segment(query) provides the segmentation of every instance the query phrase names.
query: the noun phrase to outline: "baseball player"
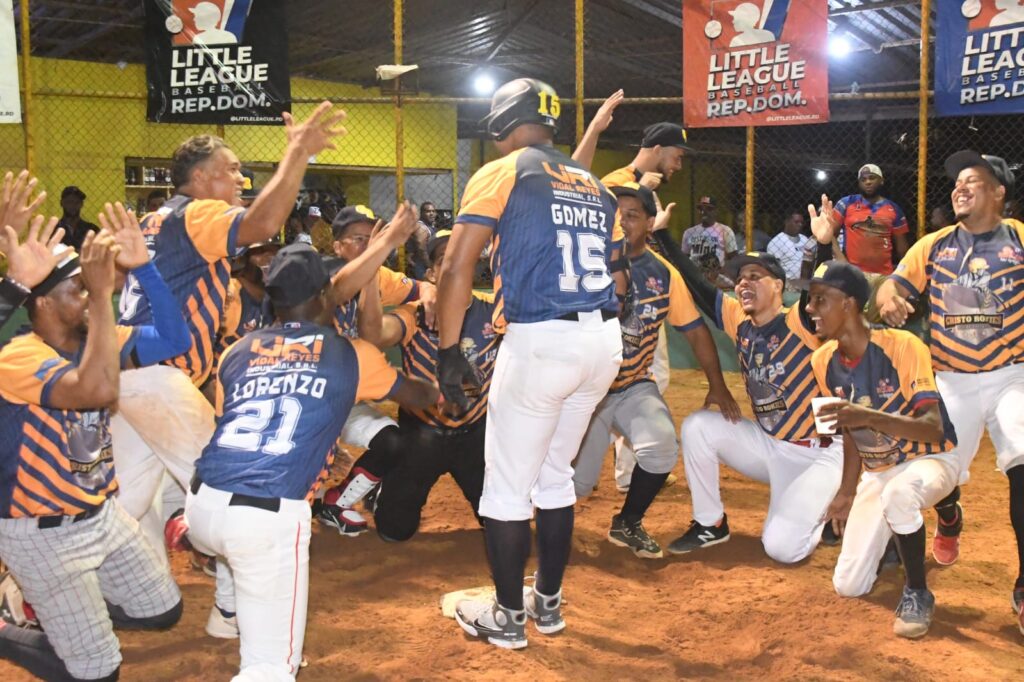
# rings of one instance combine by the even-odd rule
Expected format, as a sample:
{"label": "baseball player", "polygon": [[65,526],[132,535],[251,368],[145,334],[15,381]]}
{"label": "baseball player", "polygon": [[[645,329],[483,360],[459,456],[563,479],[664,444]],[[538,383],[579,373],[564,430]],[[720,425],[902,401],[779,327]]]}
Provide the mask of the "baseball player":
{"label": "baseball player", "polygon": [[[341,502],[351,507],[365,488],[358,487],[361,480],[381,485],[371,504],[378,535],[388,541],[403,541],[412,537],[418,529],[423,508],[436,481],[446,473],[451,473],[476,515],[483,486],[485,415],[488,391],[500,337],[493,329],[494,295],[475,292],[465,317],[459,343],[460,350],[474,366],[481,380],[481,389],[471,396],[468,409],[460,416],[452,416],[434,406],[421,410],[402,410],[399,414],[400,451],[389,459],[382,450],[367,450],[355,463],[340,493]],[[380,310],[380,296],[375,291],[363,290],[368,300],[376,300],[381,329],[374,339],[379,348],[400,345],[404,373],[436,384],[437,331],[427,323],[423,303],[406,303],[384,316]],[[426,245],[430,264],[424,275],[433,282],[443,263],[451,230],[439,230]],[[341,507],[324,511],[335,516],[343,514]]]}
{"label": "baseball player", "polygon": [[[187,320],[193,342],[188,351],[161,364],[123,374],[119,412],[112,421],[115,454],[122,483],[121,501],[131,515],[141,520],[144,531],[163,556],[164,515],[156,495],[167,470],[184,490],[190,483],[194,462],[213,434],[214,410],[198,389],[207,378],[213,365],[213,347],[220,324],[230,269],[229,260],[243,246],[265,241],[277,233],[292,209],[310,157],[334,145],[332,140],[345,132],[338,126],[345,115],[324,101],[305,122],[294,122],[289,114],[284,113],[288,143],[278,169],[248,210],[237,206],[243,184],[239,160],[220,138],[207,135],[190,138],[175,151],[171,170],[175,193],[157,212],[143,217],[143,230],[155,264],[175,296]],[[133,326],[150,322],[145,293],[129,275],[120,299],[121,323]],[[161,405],[161,419],[152,419],[154,405]]]}
{"label": "baseball player", "polygon": [[955,453],[956,437],[935,384],[927,346],[909,332],[871,327],[863,311],[871,290],[865,275],[854,265],[833,261],[820,265],[811,280],[807,310],[825,342],[811,357],[815,377],[823,395],[841,399],[820,408],[817,417],[827,431],[842,430],[845,462],[842,483],[827,515],[845,523],[842,546],[832,582],[840,596],[860,596],[872,590],[889,538],[894,537],[906,575],[906,584],[896,612],[893,632],[902,637],[919,638],[928,632],[934,611],[934,597],[927,587],[925,577],[926,534],[922,512],[948,494],[957,483],[959,464]]}
{"label": "baseball player", "polygon": [[[150,259],[137,224],[121,206],[106,205],[103,232],[85,235],[81,257],[67,249],[56,267],[33,291],[27,302],[32,332],[13,338],[0,352],[0,418],[5,434],[0,440],[0,461],[5,463],[0,480],[0,552],[45,632],[0,626],[3,654],[44,679],[117,680],[121,657],[114,626],[147,629],[167,628],[176,623],[182,612],[181,596],[168,569],[115,494],[120,486],[112,462],[109,408],[117,402],[119,369],[155,363],[183,352],[190,344],[188,329],[175,301]],[[135,327],[115,326],[111,304],[115,274],[115,257],[146,291],[155,324]]]}
{"label": "baseball player", "polygon": [[575,462],[573,480],[577,497],[587,497],[597,484],[612,428],[622,433],[635,448],[638,465],[633,469],[625,501],[620,512],[613,517],[608,537],[613,544],[626,547],[642,558],[659,558],[663,555],[660,545],[643,528],[642,519],[678,459],[679,446],[671,413],[650,373],[660,329],[666,321],[686,336],[706,373],[710,387],[706,405],[719,404],[733,422],[739,419],[740,411],[725,385],[720,369],[716,346],[680,276],[670,264],[647,248],[647,240],[657,214],[653,193],[647,188],[634,182],[610,188],[618,199],[618,217],[624,233],[630,266],[631,291],[626,308],[628,312],[621,321],[623,362],[607,396],[597,406]]}
{"label": "baseball player", "polygon": [[[314,512],[318,520],[334,528],[343,536],[357,536],[367,529],[366,519],[352,507],[375,487],[379,479],[369,472],[380,470],[401,457],[403,450],[396,422],[369,404],[361,402],[353,407],[340,437],[341,441],[367,450],[363,456],[364,466],[354,467],[342,483],[324,492],[323,499],[316,502]],[[332,225],[336,258],[330,263],[329,269],[347,273],[346,279],[354,286],[364,287],[371,283],[380,305],[396,306],[420,299],[432,315],[437,292],[433,284],[410,279],[384,266],[384,262],[391,249],[384,250],[379,245],[370,253],[374,230],[380,222],[370,208],[362,205],[341,208]],[[335,323],[339,333],[350,338],[360,338],[363,325],[361,310],[366,303],[366,290],[335,294]],[[406,239],[419,228],[414,218],[411,225],[402,224],[389,229],[392,235],[399,229],[406,231]],[[351,274],[352,264],[365,261],[371,273],[365,276]],[[370,343],[376,343],[377,338],[369,338]]]}
{"label": "baseball player", "polygon": [[[561,614],[562,579],[571,544],[574,496],[571,467],[596,404],[605,396],[623,358],[616,295],[626,296],[625,260],[615,228],[615,201],[595,177],[552,146],[561,104],[553,88],[535,79],[517,79],[504,84],[492,97],[491,111],[483,122],[502,157],[483,166],[468,182],[445,258],[439,284],[438,383],[457,413],[470,407],[462,384],[479,385],[475,370],[460,348],[461,332],[470,303],[474,265],[489,241],[495,286],[494,331],[505,334],[497,356],[487,404],[484,485],[479,507],[497,598],[489,602],[465,600],[456,605],[456,618],[464,631],[505,649],[526,647],[525,623],[529,613],[543,634],[556,633],[566,626]],[[538,579],[524,599],[523,575],[531,544],[530,519],[537,508]]]}
{"label": "baseball player", "polygon": [[[810,554],[821,540],[824,514],[838,489],[842,472],[842,443],[816,435],[810,401],[819,394],[811,372],[810,355],[820,344],[808,315],[799,305],[787,310],[781,305],[786,273],[775,257],[759,251],[739,255],[730,262],[732,279],[736,282],[735,300],[716,289],[662,229],[654,233],[672,264],[677,267],[699,308],[735,341],[740,365],[756,419],[730,424],[725,415],[703,409],[686,417],[681,428],[685,473],[691,490],[694,519],[687,531],[668,546],[669,553],[682,554],[729,540],[730,533],[719,490],[719,467],[722,462],[743,474],[770,485],[771,499],[761,539],[767,554],[780,563],[796,563]],[[827,219],[820,219],[811,206],[813,232],[825,244],[832,239]],[[820,248],[818,257],[823,259],[829,249]]]}
{"label": "baseball player", "polygon": [[[945,161],[946,173],[956,182],[950,198],[957,223],[927,235],[911,247],[891,278],[878,289],[877,302],[883,318],[890,325],[901,326],[913,311],[919,297],[927,296],[930,306],[930,349],[938,387],[958,436],[959,483],[969,481],[969,467],[976,454],[983,431],[987,428],[996,451],[997,466],[1009,478],[1010,518],[1017,539],[1018,571],[1012,597],[1019,625],[1024,634],[1024,423],[1020,407],[1024,398],[1024,328],[1019,322],[1024,313],[1024,223],[1002,217],[1005,203],[1014,188],[1014,176],[1003,159],[966,150],[955,153]],[[935,507],[940,517],[931,551],[940,564],[954,563],[958,556],[963,516],[958,489]]]}
{"label": "baseball player", "polygon": [[213,635],[240,637],[241,670],[234,680],[294,680],[302,658],[308,588],[308,555],[311,515],[309,502],[327,474],[337,437],[351,407],[358,400],[391,398],[409,408],[419,409],[437,401],[437,388],[415,379],[404,380],[369,343],[342,338],[333,327],[318,323],[330,309],[325,299],[329,276],[321,257],[312,246],[297,242],[282,249],[273,260],[265,285],[278,323],[247,335],[224,353],[217,375],[218,416],[215,434],[197,462],[186,505],[191,541],[202,551],[224,558],[218,565],[216,602],[206,627]]}

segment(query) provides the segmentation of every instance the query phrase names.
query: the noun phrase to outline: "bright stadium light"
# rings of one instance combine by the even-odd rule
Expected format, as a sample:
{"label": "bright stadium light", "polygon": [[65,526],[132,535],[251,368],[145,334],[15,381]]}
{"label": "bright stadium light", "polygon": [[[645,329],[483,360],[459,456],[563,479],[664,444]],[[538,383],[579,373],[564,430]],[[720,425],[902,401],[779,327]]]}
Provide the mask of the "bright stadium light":
{"label": "bright stadium light", "polygon": [[850,53],[852,48],[848,39],[844,36],[832,36],[829,40],[828,47],[830,56],[842,59],[846,57]]}
{"label": "bright stadium light", "polygon": [[822,170],[818,170],[815,175],[817,182],[824,182],[828,179],[828,175],[826,171]]}
{"label": "bright stadium light", "polygon": [[475,78],[473,82],[474,90],[480,95],[488,95],[492,94],[496,86],[493,78],[488,73],[480,73]]}

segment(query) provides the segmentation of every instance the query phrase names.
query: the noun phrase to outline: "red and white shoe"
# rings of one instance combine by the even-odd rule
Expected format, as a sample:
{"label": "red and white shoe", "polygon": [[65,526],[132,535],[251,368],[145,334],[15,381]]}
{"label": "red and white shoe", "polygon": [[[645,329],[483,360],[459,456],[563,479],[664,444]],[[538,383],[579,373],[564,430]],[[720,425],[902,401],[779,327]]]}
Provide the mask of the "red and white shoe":
{"label": "red and white shoe", "polygon": [[189,527],[184,515],[184,509],[179,509],[172,514],[165,524],[164,533],[165,545],[168,551],[191,551],[193,548],[187,536]]}
{"label": "red and white shoe", "polygon": [[952,524],[946,525],[939,519],[933,539],[932,548],[932,553],[935,560],[939,565],[948,566],[953,564],[958,560],[960,549],[960,536],[963,525],[963,509],[958,502],[956,505],[957,515],[956,521]]}
{"label": "red and white shoe", "polygon": [[352,509],[330,504],[323,504],[316,516],[319,521],[336,529],[343,536],[355,537],[365,532],[368,528],[366,520],[361,514]]}
{"label": "red and white shoe", "polygon": [[1016,614],[1018,627],[1022,635],[1024,635],[1024,587],[1019,588],[1015,588],[1012,594],[1012,600],[1015,614]]}

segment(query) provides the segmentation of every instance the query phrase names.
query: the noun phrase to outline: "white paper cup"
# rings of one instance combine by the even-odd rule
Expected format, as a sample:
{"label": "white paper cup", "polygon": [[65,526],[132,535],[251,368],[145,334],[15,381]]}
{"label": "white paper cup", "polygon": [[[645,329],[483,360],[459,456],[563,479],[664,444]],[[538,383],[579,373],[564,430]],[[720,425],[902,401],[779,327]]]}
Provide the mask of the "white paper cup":
{"label": "white paper cup", "polygon": [[837,397],[816,397],[812,399],[812,410],[814,415],[816,430],[819,435],[833,435],[836,433],[835,422],[830,422],[826,425],[819,417],[819,411],[822,406],[842,402],[842,399]]}

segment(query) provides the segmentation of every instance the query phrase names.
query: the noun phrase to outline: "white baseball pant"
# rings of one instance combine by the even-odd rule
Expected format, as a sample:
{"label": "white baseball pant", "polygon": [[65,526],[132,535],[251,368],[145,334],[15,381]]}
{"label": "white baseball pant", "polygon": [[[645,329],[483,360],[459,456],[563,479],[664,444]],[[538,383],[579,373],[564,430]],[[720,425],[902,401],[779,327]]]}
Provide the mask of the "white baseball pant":
{"label": "white baseball pant", "polygon": [[[195,494],[189,493],[186,502],[186,517],[190,527],[190,539],[199,551],[218,556],[217,587],[217,602],[234,592],[234,604],[217,603],[222,608],[235,611],[240,635],[240,671],[233,681],[289,681],[294,679],[300,667],[307,613],[309,549],[311,530],[310,505],[304,500],[280,499],[280,510],[274,512],[249,506],[229,504],[232,494],[203,484]],[[222,563],[226,563],[229,571],[222,571]]]}
{"label": "white baseball pant", "polygon": [[957,436],[960,472],[959,483],[964,484],[970,480],[969,468],[978,450],[982,435],[986,427],[996,452],[996,464],[1004,474],[1010,469],[1024,463],[1024,363],[982,373],[974,374],[941,371],[936,373],[936,383]]}
{"label": "white baseball pant", "polygon": [[369,403],[361,402],[353,405],[340,436],[342,442],[353,446],[365,449],[377,434],[386,427],[397,425],[394,420],[380,412]]}
{"label": "white baseball pant", "polygon": [[163,529],[166,518],[175,509],[161,510],[160,495],[164,473],[168,472],[183,490],[188,488],[194,469],[194,463],[213,436],[215,420],[213,407],[182,371],[174,367],[156,365],[145,368],[123,371],[120,376],[120,395],[117,413],[110,419],[114,461],[120,486],[119,499],[129,514],[138,519],[147,539],[166,562]]}
{"label": "white baseball pant", "polygon": [[893,533],[908,534],[917,531],[925,523],[921,511],[931,507],[951,492],[956,484],[959,466],[958,457],[952,452],[940,455],[924,456],[878,472],[864,472],[858,485],[855,498],[845,528],[842,545],[833,576],[833,585],[840,596],[855,597],[868,593],[873,587],[887,544]]}
{"label": "white baseball pant", "polygon": [[576,456],[595,407],[606,395],[622,361],[621,331],[617,319],[603,320],[600,311],[580,314],[579,321],[553,320],[534,323],[510,323],[498,351],[488,400],[485,445],[485,473],[479,512],[481,516],[502,521],[530,520],[534,508],[559,509],[575,503],[572,462]]}
{"label": "white baseball pant", "polygon": [[[636,463],[636,457],[631,443],[622,434],[615,438],[615,480],[617,487],[621,490],[627,490],[631,482],[632,473]],[[670,380],[670,363],[669,348],[665,324],[659,328],[659,335],[651,368],[652,373],[659,392],[663,395],[669,386]]]}
{"label": "white baseball pant", "polygon": [[751,420],[742,419],[736,424],[729,423],[719,412],[701,409],[685,419],[680,430],[685,472],[691,493],[694,519],[703,526],[715,525],[724,514],[719,482],[719,465],[724,463],[742,475],[770,485],[770,503],[762,534],[762,542],[768,556],[781,563],[795,563],[807,557],[820,541],[823,525],[822,518],[840,486],[843,460],[842,443],[839,438],[827,447],[808,447],[772,438]]}

